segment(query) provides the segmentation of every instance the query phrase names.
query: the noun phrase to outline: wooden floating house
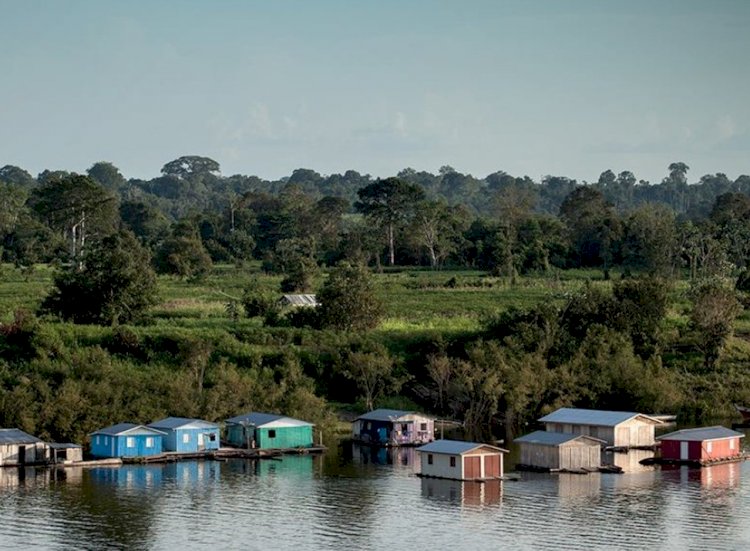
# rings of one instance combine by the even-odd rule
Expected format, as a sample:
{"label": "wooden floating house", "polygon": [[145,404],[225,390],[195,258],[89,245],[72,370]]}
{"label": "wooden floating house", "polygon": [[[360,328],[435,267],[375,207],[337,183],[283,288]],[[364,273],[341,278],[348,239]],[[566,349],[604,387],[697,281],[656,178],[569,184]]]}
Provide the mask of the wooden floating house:
{"label": "wooden floating house", "polygon": [[220,449],[220,429],[218,425],[204,420],[175,417],[169,417],[149,424],[148,427],[163,432],[163,450],[171,452],[193,453]]}
{"label": "wooden floating house", "polygon": [[352,436],[355,441],[371,445],[386,446],[403,446],[424,444],[434,440],[434,419],[416,412],[388,409],[376,409],[357,418],[352,425]]}
{"label": "wooden floating house", "polygon": [[226,420],[226,439],[228,443],[238,448],[251,449],[280,449],[309,448],[313,446],[313,424],[308,422],[274,414],[253,412],[234,417]]}
{"label": "wooden floating house", "polygon": [[478,481],[498,479],[503,478],[503,454],[509,451],[495,446],[480,443],[446,440],[438,440],[417,448],[421,465],[420,476],[458,480],[471,480]]}
{"label": "wooden floating house", "polygon": [[55,464],[62,464],[80,462],[83,460],[83,449],[81,445],[70,443],[49,443],[50,457],[50,461]]}
{"label": "wooden floating house", "polygon": [[16,428],[2,428],[0,431],[0,466],[20,466],[46,463],[48,460],[48,444],[37,438]]}
{"label": "wooden floating house", "polygon": [[142,457],[162,454],[163,448],[163,438],[165,434],[161,431],[145,426],[132,423],[122,423],[101,429],[91,434],[91,455],[98,458],[121,457]]}
{"label": "wooden floating house", "polygon": [[291,308],[304,307],[317,307],[318,305],[317,299],[315,294],[284,294],[278,301],[278,305],[281,307]]}
{"label": "wooden floating house", "polygon": [[726,461],[743,458],[740,441],[744,434],[721,426],[708,427],[679,430],[656,438],[661,442],[661,460],[671,462],[708,463],[718,461]]}
{"label": "wooden floating house", "polygon": [[520,465],[534,469],[572,471],[598,470],[601,465],[601,447],[605,441],[589,436],[577,434],[537,431],[516,439],[515,443],[519,444],[521,454]]}
{"label": "wooden floating house", "polygon": [[654,430],[655,426],[662,425],[662,421],[640,413],[569,408],[561,408],[539,420],[545,424],[545,429],[549,432],[575,434],[589,436],[604,441],[609,446],[618,448],[645,447],[655,446]]}

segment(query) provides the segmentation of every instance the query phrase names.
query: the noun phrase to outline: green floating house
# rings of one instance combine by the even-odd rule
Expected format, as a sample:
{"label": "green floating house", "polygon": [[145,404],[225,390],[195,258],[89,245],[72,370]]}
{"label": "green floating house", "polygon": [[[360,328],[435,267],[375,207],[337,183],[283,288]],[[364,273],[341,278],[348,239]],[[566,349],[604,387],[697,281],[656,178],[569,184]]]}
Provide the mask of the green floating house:
{"label": "green floating house", "polygon": [[281,449],[308,448],[313,446],[313,424],[308,422],[274,414],[253,412],[234,417],[226,420],[226,440],[229,444],[239,448],[250,449]]}

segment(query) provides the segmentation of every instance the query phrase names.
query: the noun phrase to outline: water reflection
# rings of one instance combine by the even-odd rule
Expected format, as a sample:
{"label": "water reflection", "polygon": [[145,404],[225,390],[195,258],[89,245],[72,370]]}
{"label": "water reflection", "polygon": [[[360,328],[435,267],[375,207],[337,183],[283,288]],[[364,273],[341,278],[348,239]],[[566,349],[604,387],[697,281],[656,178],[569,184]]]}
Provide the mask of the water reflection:
{"label": "water reflection", "polygon": [[471,481],[458,481],[429,478],[420,478],[422,498],[465,506],[475,507],[500,504],[503,491],[503,482],[496,480],[488,481],[484,483]]}
{"label": "water reflection", "polygon": [[657,469],[655,466],[642,465],[641,460],[653,458],[655,454],[652,450],[642,450],[632,449],[625,453],[617,452],[602,452],[602,465],[613,465],[622,468],[624,473],[640,473],[651,472]]}
{"label": "water reflection", "polygon": [[353,461],[362,465],[386,465],[404,468],[408,471],[413,472],[419,472],[419,459],[420,455],[414,447],[377,447],[362,445],[355,443],[351,444]]}

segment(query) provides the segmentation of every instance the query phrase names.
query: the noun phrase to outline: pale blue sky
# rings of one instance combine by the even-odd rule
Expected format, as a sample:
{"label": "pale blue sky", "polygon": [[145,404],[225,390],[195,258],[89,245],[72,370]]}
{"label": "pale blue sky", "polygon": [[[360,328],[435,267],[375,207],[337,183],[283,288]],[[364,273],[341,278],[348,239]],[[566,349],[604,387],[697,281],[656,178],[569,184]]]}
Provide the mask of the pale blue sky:
{"label": "pale blue sky", "polygon": [[112,161],[129,177],[153,178],[164,163],[186,154],[206,155],[220,162],[223,174],[241,173],[276,179],[302,166],[327,174],[351,169],[386,177],[406,167],[435,172],[444,163],[481,178],[496,169],[537,179],[548,173],[592,181],[605,169],[633,171],[638,178],[659,181],[672,161],[687,162],[692,182],[705,173],[724,172],[733,178],[750,170],[750,1],[564,0],[536,1],[379,1],[103,0],[0,0],[0,164],[17,164],[35,174],[45,168],[82,171],[98,160]]}

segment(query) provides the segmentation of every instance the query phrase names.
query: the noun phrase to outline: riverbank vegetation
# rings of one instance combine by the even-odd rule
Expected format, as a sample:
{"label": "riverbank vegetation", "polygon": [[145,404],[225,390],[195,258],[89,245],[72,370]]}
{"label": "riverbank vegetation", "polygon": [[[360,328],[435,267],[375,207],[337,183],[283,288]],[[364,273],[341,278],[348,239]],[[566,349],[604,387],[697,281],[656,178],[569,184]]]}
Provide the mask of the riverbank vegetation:
{"label": "riverbank vegetation", "polygon": [[[249,410],[277,411],[313,421],[325,431],[335,430],[337,411],[355,412],[371,406],[416,407],[461,421],[477,433],[499,423],[511,432],[560,405],[677,413],[694,421],[729,415],[733,403],[750,403],[750,317],[742,309],[748,289],[750,177],[707,176],[688,186],[686,165],[674,162],[662,183],[637,182],[631,173],[605,171],[597,183],[586,185],[552,176],[539,183],[498,172],[480,180],[445,167],[436,175],[408,170],[383,181],[351,172],[325,177],[301,169],[280,183],[242,176],[222,177],[209,158],[185,157],[164,165],[163,175],[150,181],[127,180],[110,163],[95,163],[85,176],[45,171],[35,179],[17,167],[0,168],[0,230],[3,246],[0,274],[0,426],[15,426],[47,438],[82,442],[93,429],[123,420],[146,422],[169,415],[222,419]],[[287,308],[278,303],[282,293],[318,293],[318,308]]]}

